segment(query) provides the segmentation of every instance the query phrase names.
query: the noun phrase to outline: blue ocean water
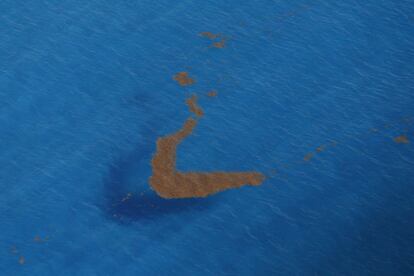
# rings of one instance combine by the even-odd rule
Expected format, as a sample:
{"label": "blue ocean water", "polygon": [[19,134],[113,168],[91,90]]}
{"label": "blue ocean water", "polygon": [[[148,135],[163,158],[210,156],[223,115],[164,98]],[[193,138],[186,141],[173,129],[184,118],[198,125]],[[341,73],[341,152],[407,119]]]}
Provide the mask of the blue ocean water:
{"label": "blue ocean water", "polygon": [[[414,3],[408,0],[284,1],[175,1],[41,0],[37,1],[2,0],[0,6],[0,274],[5,275],[414,275]],[[191,136],[178,149],[178,168],[184,171],[230,171],[255,170],[271,175],[261,186],[230,190],[205,199],[165,200],[158,197],[148,185],[156,139],[179,129],[189,114],[184,100],[193,93],[199,94],[199,103],[206,113]],[[205,31],[224,35],[229,38],[224,49],[211,48],[211,41],[198,35]],[[171,77],[179,71],[186,71],[197,80],[194,86],[182,88]],[[397,143],[392,139],[404,134],[410,143]],[[214,99],[204,96],[212,88],[219,93]]]}

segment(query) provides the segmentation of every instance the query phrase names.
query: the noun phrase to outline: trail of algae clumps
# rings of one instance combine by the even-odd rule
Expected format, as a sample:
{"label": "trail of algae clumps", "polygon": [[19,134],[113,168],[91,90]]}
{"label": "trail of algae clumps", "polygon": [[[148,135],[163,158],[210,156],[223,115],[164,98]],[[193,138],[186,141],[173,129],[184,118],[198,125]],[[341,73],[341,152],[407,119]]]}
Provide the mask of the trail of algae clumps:
{"label": "trail of algae clumps", "polygon": [[194,113],[195,118],[190,116],[186,121],[181,129],[170,135],[159,138],[156,143],[156,152],[152,160],[152,175],[149,180],[151,186],[159,196],[170,199],[175,198],[182,198],[205,197],[228,189],[241,187],[247,185],[259,185],[264,181],[265,176],[258,172],[195,172],[183,173],[176,170],[176,153],[177,147],[184,139],[190,135],[198,123],[198,119],[204,115],[202,110],[197,104],[197,97],[194,95],[186,101],[191,113]]}

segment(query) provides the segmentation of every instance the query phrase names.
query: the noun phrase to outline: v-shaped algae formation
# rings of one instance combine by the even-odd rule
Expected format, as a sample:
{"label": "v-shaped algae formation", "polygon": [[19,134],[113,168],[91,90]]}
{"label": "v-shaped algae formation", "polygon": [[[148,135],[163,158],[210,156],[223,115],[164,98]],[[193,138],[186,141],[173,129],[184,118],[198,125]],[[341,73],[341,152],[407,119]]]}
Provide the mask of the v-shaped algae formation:
{"label": "v-shaped algae formation", "polygon": [[195,172],[183,173],[176,170],[176,151],[177,147],[186,137],[190,135],[197,124],[199,118],[203,115],[203,111],[197,104],[197,97],[193,96],[185,101],[196,118],[189,117],[180,130],[172,134],[158,139],[156,147],[156,152],[152,160],[152,175],[149,181],[151,186],[156,192],[160,196],[164,198],[181,198],[204,197],[232,188],[236,188],[247,185],[260,185],[265,178],[263,174],[256,172]]}

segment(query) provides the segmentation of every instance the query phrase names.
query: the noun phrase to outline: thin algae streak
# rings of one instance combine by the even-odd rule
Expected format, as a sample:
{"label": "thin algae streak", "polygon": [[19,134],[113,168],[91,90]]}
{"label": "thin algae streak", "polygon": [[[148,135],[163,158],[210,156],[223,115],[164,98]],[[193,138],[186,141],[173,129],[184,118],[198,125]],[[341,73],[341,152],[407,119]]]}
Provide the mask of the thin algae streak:
{"label": "thin algae streak", "polygon": [[197,104],[197,98],[195,95],[185,101],[189,107],[190,112],[194,113],[195,118],[189,117],[186,121],[181,129],[170,135],[159,138],[156,143],[156,152],[152,160],[152,175],[149,180],[151,186],[159,196],[170,199],[177,198],[205,197],[228,189],[241,187],[247,185],[260,185],[265,178],[264,175],[258,172],[194,172],[184,173],[176,170],[176,150],[178,145],[187,137],[192,133],[198,122],[198,118],[203,117],[203,111]]}

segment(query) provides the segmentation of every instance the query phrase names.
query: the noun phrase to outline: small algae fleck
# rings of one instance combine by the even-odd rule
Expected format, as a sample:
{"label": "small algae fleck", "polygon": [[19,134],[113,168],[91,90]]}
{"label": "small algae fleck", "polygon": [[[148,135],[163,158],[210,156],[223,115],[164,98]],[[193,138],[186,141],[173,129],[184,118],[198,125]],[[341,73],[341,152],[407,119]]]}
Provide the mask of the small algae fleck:
{"label": "small algae fleck", "polygon": [[47,242],[49,240],[49,236],[45,236],[43,239],[38,235],[36,235],[33,240],[34,242],[39,243]]}
{"label": "small algae fleck", "polygon": [[226,45],[226,40],[224,39],[220,40],[222,41],[214,42],[212,46],[216,48],[224,48]]}
{"label": "small algae fleck", "polygon": [[195,83],[195,80],[190,77],[189,76],[188,72],[183,71],[176,74],[173,78],[176,82],[177,81],[179,85],[183,86],[187,86],[191,85]]}
{"label": "small algae fleck", "polygon": [[325,146],[323,145],[318,147],[317,146],[316,150],[318,153],[324,151],[325,150]]}
{"label": "small algae fleck", "polygon": [[219,34],[215,34],[210,32],[201,32],[200,35],[207,38],[211,39],[215,39],[219,37]]}
{"label": "small algae fleck", "polygon": [[304,161],[309,161],[313,158],[314,154],[310,152],[311,153],[307,153],[304,157],[304,159],[303,157]]}
{"label": "small algae fleck", "polygon": [[394,142],[401,144],[408,144],[409,142],[409,140],[407,136],[405,135],[402,135],[398,136],[394,138]]}
{"label": "small algae fleck", "polygon": [[209,32],[201,32],[200,35],[213,41],[212,45],[209,47],[218,48],[223,48],[226,46],[227,38],[224,36],[220,34],[216,34]]}
{"label": "small algae fleck", "polygon": [[209,97],[216,97],[218,95],[217,91],[213,90],[212,90],[208,92],[207,95]]}

